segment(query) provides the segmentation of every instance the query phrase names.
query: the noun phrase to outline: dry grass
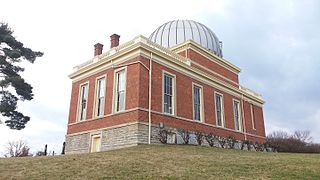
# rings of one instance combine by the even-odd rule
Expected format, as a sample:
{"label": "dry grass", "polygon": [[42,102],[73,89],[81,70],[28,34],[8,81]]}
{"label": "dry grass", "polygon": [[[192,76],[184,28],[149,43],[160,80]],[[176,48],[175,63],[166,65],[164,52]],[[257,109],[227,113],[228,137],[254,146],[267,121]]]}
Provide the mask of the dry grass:
{"label": "dry grass", "polygon": [[248,152],[237,150],[230,150],[206,147],[175,145],[140,145],[140,146],[124,149],[90,154],[72,155],[50,157],[0,158],[0,179],[320,179],[320,154],[299,154]]}

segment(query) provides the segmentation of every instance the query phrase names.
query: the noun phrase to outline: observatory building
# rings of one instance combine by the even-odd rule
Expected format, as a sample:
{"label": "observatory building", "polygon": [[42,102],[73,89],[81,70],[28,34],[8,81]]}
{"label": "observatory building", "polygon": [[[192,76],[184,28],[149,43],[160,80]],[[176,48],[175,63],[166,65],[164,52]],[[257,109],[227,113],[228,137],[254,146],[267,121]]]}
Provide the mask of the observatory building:
{"label": "observatory building", "polygon": [[265,142],[265,133],[263,113],[263,101],[262,96],[240,85],[238,77],[241,69],[222,57],[222,45],[215,33],[203,24],[190,20],[175,20],[166,23],[157,28],[149,37],[139,36],[129,41],[119,45],[120,36],[116,34],[111,35],[111,48],[103,52],[103,45],[99,43],[94,45],[94,58],[74,67],[74,71],[69,76],[72,80],[72,88],[65,150],[67,154],[103,151],[142,144],[150,144],[159,143],[159,131],[163,127],[171,132],[167,134],[167,143],[182,143],[182,139],[177,132],[180,128],[191,132],[191,143],[195,143],[194,132],[211,133],[225,137],[233,136],[238,140],[247,140],[261,143]]}

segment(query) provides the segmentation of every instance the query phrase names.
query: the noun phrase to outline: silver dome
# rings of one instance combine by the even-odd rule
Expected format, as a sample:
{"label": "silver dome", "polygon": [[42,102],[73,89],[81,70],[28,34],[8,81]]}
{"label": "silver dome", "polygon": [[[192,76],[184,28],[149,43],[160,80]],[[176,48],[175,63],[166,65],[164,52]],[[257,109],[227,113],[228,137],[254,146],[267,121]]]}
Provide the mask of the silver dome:
{"label": "silver dome", "polygon": [[175,21],[170,21],[164,24],[159,27],[150,35],[149,39],[154,42],[164,47],[172,47],[176,45],[184,42],[188,40],[192,40],[199,44],[203,47],[209,50],[220,57],[222,57],[222,52],[219,41],[217,37],[209,28],[202,24],[191,20],[173,20]]}

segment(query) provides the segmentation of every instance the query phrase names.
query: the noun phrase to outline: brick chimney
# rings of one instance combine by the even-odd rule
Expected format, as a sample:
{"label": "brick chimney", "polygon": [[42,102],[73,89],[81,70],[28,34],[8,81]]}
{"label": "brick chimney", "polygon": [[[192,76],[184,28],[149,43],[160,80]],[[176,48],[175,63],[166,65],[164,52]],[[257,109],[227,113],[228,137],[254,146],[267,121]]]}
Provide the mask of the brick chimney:
{"label": "brick chimney", "polygon": [[98,43],[94,45],[94,56],[96,56],[102,54],[103,46],[103,44]]}
{"label": "brick chimney", "polygon": [[116,34],[114,34],[110,36],[111,40],[111,48],[116,47],[120,44],[119,43],[120,36]]}

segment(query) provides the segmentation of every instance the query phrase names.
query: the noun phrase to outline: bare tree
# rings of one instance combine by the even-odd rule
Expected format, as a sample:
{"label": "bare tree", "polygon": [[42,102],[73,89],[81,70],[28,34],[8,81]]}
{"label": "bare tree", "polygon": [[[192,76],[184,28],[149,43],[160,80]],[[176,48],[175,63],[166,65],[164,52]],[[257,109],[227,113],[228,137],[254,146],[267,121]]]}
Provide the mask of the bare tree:
{"label": "bare tree", "polygon": [[294,138],[303,142],[307,143],[311,143],[312,137],[310,135],[310,131],[306,130],[302,131],[301,130],[297,130],[297,132],[296,130],[292,136]]}
{"label": "bare tree", "polygon": [[5,157],[21,157],[30,156],[33,154],[30,154],[30,149],[25,141],[20,140],[18,141],[12,141],[8,142],[6,149],[6,152]]}

